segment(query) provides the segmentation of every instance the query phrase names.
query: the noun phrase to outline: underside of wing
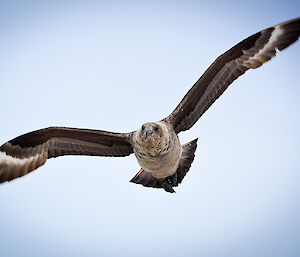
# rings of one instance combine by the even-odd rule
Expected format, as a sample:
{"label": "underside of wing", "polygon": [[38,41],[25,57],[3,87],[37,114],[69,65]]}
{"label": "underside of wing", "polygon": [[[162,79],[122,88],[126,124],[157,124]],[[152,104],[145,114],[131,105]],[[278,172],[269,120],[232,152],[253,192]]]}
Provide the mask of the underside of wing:
{"label": "underside of wing", "polygon": [[282,23],[259,32],[247,38],[220,56],[215,61],[206,71],[188,92],[172,113],[164,120],[172,124],[176,133],[187,130],[192,127],[195,123],[214,102],[227,88],[233,81],[243,74],[249,69],[256,69],[276,55],[276,50],[283,50],[297,40],[300,35],[300,18]]}
{"label": "underside of wing", "polygon": [[82,129],[58,127],[51,127],[31,132],[18,137],[6,143],[0,147],[0,183],[14,179],[23,176],[39,167],[45,163],[47,159],[65,155],[78,155],[101,156],[113,156],[117,157],[130,155],[133,151],[130,141],[131,133],[115,133],[97,130]]}

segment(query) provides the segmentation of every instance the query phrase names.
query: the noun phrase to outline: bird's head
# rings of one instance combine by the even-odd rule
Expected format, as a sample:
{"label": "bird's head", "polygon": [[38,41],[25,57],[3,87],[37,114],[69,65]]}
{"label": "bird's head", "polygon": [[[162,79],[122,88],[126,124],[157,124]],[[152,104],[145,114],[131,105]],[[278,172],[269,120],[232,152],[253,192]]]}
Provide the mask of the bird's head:
{"label": "bird's head", "polygon": [[149,150],[153,149],[158,150],[168,143],[169,139],[169,135],[167,127],[164,123],[160,122],[151,122],[143,124],[138,133],[139,135],[139,141],[142,146],[146,149],[150,149]]}

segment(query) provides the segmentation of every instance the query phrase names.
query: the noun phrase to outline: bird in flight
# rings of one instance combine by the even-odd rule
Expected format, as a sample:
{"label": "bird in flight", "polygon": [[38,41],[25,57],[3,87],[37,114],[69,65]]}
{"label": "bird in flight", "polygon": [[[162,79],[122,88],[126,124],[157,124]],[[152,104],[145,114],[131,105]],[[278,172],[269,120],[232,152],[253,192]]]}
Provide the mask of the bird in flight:
{"label": "bird in flight", "polygon": [[277,50],[281,51],[296,41],[300,35],[300,18],[296,18],[261,31],[245,39],[217,58],[187,93],[171,114],[158,122],[147,122],[135,131],[127,133],[119,133],[97,130],[60,127],[50,127],[34,131],[15,138],[7,142],[0,147],[0,183],[12,180],[25,175],[43,165],[47,159],[67,155],[111,156],[116,157],[127,156],[134,153],[142,169],[129,181],[148,187],[161,188],[170,193],[175,192],[173,188],[179,185],[189,170],[194,159],[197,143],[197,139],[182,145],[179,140],[178,134],[191,128],[204,113],[227,88],[232,82],[248,70],[257,68],[275,56]]}

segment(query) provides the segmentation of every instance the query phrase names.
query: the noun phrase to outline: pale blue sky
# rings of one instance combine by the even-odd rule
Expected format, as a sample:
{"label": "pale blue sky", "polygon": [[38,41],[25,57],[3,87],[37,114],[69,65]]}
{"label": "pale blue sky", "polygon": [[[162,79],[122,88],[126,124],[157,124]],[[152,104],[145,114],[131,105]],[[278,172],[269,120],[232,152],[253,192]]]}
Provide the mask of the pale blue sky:
{"label": "pale blue sky", "polygon": [[[207,112],[192,129],[179,135],[182,144],[199,136],[197,153],[191,169],[174,195],[127,182],[140,170],[135,158],[65,157],[50,160],[35,172],[17,181],[0,185],[0,256],[31,256],[205,256],[209,257],[240,256],[299,256],[300,248],[300,162],[299,158],[300,138],[300,85],[299,81],[300,43],[297,42],[260,69],[248,72],[236,81]],[[0,68],[1,110],[0,145],[21,134],[48,126],[67,126],[125,132],[136,130],[143,122],[160,120],[170,113],[189,89],[216,57],[243,39],[260,30],[300,15],[300,1],[202,1],[110,1],[105,2],[97,1],[0,1]]]}

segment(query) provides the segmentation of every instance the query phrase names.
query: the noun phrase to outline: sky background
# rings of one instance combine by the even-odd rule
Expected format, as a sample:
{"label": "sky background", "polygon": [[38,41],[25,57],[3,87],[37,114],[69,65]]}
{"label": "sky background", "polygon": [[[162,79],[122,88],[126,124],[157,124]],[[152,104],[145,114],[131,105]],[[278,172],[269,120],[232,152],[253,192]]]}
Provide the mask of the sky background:
{"label": "sky background", "polygon": [[[300,256],[300,158],[300,84],[299,80],[300,54],[300,43],[297,42],[261,68],[247,73],[238,79],[189,131],[179,134],[182,144],[199,137],[196,157],[189,172],[174,195],[127,182],[140,170],[134,155],[124,158],[82,157],[63,157],[49,160],[46,165],[21,179],[0,185],[0,255],[4,257],[23,256],[205,256],[209,257],[240,256]],[[260,30],[300,15],[300,1],[151,1],[147,2],[139,1],[0,1],[0,86],[1,108],[0,145],[23,133],[50,126],[66,126],[124,132],[136,130],[145,122],[161,120],[172,111],[192,85],[218,56],[240,41]]]}

